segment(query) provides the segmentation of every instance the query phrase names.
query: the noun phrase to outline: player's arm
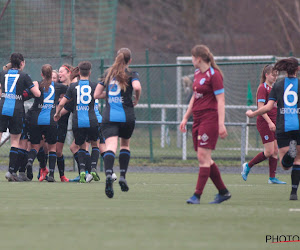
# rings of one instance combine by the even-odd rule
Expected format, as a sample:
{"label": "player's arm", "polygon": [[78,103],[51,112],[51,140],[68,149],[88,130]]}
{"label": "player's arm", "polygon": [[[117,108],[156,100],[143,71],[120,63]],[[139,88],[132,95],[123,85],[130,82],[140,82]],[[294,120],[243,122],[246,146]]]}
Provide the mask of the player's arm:
{"label": "player's arm", "polygon": [[181,122],[179,127],[180,127],[181,132],[186,132],[186,125],[188,120],[192,113],[192,109],[194,101],[194,94],[193,94],[190,100],[188,108]]}
{"label": "player's arm", "polygon": [[246,112],[246,115],[251,118],[255,117],[256,116],[264,114],[270,111],[274,106],[275,100],[269,100],[268,103],[255,111],[249,110]]}
{"label": "player's arm", "polygon": [[71,99],[68,99],[65,95],[60,102],[56,107],[56,112],[54,116],[54,121],[58,121],[60,119],[61,115],[61,111],[65,105],[67,103],[71,101]]}
{"label": "player's arm", "polygon": [[105,87],[104,86],[102,83],[99,83],[99,85],[98,83],[94,92],[94,99],[104,99],[106,96],[106,92],[104,90]]}
{"label": "player's arm", "polygon": [[132,82],[132,86],[134,90],[134,94],[135,98],[134,99],[133,104],[135,107],[138,103],[141,95],[141,91],[142,91],[141,85],[139,80],[135,80]]}
{"label": "player's arm", "polygon": [[39,89],[39,85],[37,81],[33,81],[33,87],[30,88],[31,93],[36,97],[40,97],[41,95],[41,91]]}
{"label": "player's arm", "polygon": [[219,132],[219,136],[223,139],[228,135],[227,132],[225,125],[225,96],[224,91],[223,93],[217,94],[216,97],[218,109],[218,114]]}

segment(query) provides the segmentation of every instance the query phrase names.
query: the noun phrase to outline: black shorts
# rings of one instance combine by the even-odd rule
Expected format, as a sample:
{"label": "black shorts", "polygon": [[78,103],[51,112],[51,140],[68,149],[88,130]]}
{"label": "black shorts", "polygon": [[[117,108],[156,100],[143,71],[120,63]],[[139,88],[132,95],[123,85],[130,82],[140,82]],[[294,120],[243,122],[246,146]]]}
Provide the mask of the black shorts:
{"label": "black shorts", "polygon": [[67,132],[68,124],[58,124],[57,135],[57,142],[59,142],[64,143],[66,138]]}
{"label": "black shorts", "polygon": [[43,134],[45,138],[47,143],[50,144],[55,144],[57,140],[57,126],[43,125],[30,125],[29,128],[29,139],[32,144],[40,144],[41,140],[43,140],[43,136],[42,138]]}
{"label": "black shorts", "polygon": [[97,127],[85,128],[73,128],[73,133],[75,141],[75,144],[81,146],[86,141],[97,141],[98,139],[98,125]]}
{"label": "black shorts", "polygon": [[23,126],[23,117],[12,116],[12,117],[4,115],[0,115],[0,132],[6,132],[8,127],[9,131],[9,133],[12,134],[21,134]]}
{"label": "black shorts", "polygon": [[133,122],[117,122],[103,123],[101,124],[101,128],[104,138],[106,139],[110,137],[117,136],[121,138],[127,139],[131,138],[132,135],[135,127],[135,121],[131,121]]}
{"label": "black shorts", "polygon": [[278,133],[277,136],[277,140],[278,148],[288,147],[290,143],[291,140],[295,140],[297,141],[297,145],[300,145],[300,132],[298,131],[290,131],[288,132],[282,133]]}
{"label": "black shorts", "polygon": [[105,138],[103,136],[102,131],[99,123],[98,132],[98,139],[100,140],[100,144],[104,144],[105,142]]}

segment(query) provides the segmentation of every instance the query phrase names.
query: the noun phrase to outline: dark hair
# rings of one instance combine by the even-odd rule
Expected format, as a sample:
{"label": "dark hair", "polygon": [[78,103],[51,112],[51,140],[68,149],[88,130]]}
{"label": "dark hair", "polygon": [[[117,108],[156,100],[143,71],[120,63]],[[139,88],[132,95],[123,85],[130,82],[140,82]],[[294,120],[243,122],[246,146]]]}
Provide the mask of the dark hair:
{"label": "dark hair", "polygon": [[78,66],[74,68],[73,69],[71,72],[70,78],[71,82],[74,78],[79,78],[80,77],[79,68]]}
{"label": "dark hair", "polygon": [[104,81],[106,85],[107,84],[114,78],[118,81],[122,90],[125,91],[128,85],[127,83],[128,79],[128,75],[126,74],[125,70],[131,58],[131,51],[127,48],[121,48],[117,53],[114,63],[111,67],[107,69],[107,73]]}
{"label": "dark hair", "polygon": [[274,66],[274,70],[282,71],[286,71],[288,75],[288,76],[295,75],[295,74],[298,70],[298,60],[294,57],[288,57],[290,58],[283,59],[278,61]]}
{"label": "dark hair", "polygon": [[48,91],[49,89],[50,84],[51,86],[52,80],[52,66],[50,64],[46,64],[44,65],[43,65],[41,70],[42,72],[42,76],[43,74],[44,78],[40,84],[40,88],[42,91],[45,87],[45,91]]}
{"label": "dark hair", "polygon": [[61,67],[65,68],[68,72],[73,72],[71,71],[75,68],[74,67],[68,64],[63,64]]}
{"label": "dark hair", "polygon": [[193,47],[191,51],[192,56],[197,57],[201,57],[206,63],[210,63],[212,68],[217,69],[221,74],[223,77],[223,74],[219,67],[217,65],[214,59],[214,58],[213,54],[212,54],[207,46],[203,45],[197,45]]}
{"label": "dark hair", "polygon": [[266,77],[265,74],[269,74],[273,72],[274,70],[274,65],[265,65],[262,71],[261,76],[260,83],[264,83],[266,81]]}
{"label": "dark hair", "polygon": [[80,62],[78,66],[80,74],[80,75],[85,77],[89,76],[90,70],[91,72],[92,64],[88,61],[82,61],[84,62]]}
{"label": "dark hair", "polygon": [[15,68],[20,69],[21,65],[21,62],[24,62],[24,58],[22,54],[20,53],[15,53],[11,54],[10,60],[12,68]]}

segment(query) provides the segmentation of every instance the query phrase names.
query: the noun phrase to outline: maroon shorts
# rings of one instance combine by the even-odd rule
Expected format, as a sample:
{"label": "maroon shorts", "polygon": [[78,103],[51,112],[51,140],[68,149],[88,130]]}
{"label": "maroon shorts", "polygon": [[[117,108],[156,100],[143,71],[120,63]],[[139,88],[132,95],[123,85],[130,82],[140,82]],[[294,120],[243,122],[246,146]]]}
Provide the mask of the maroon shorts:
{"label": "maroon shorts", "polygon": [[192,133],[194,146],[195,151],[197,151],[198,147],[210,149],[214,150],[216,146],[219,134],[218,117],[218,113],[215,111],[206,111],[208,112],[204,112],[201,116],[197,116],[194,120],[192,129]]}
{"label": "maroon shorts", "polygon": [[269,143],[270,142],[274,142],[272,141],[276,140],[275,133],[270,130],[268,125],[267,122],[263,121],[264,122],[257,122],[257,129],[260,134],[262,141],[263,144]]}

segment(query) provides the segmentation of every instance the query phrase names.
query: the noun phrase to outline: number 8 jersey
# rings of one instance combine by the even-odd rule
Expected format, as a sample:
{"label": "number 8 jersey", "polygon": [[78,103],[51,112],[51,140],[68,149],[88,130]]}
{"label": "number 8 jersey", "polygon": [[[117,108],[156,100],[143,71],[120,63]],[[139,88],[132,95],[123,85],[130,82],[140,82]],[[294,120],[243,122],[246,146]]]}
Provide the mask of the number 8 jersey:
{"label": "number 8 jersey", "polygon": [[269,100],[277,101],[277,113],[276,130],[276,134],[292,131],[299,130],[299,112],[300,108],[299,97],[300,93],[299,84],[299,78],[291,78],[287,77],[275,83],[271,91],[269,96]]}
{"label": "number 8 jersey", "polygon": [[98,120],[95,113],[94,106],[95,105],[94,92],[97,84],[89,81],[90,80],[80,80],[79,82],[73,83],[69,87],[65,96],[68,100],[72,99],[74,104],[73,109],[73,116],[72,125],[73,129],[76,128],[89,128],[98,126]]}

